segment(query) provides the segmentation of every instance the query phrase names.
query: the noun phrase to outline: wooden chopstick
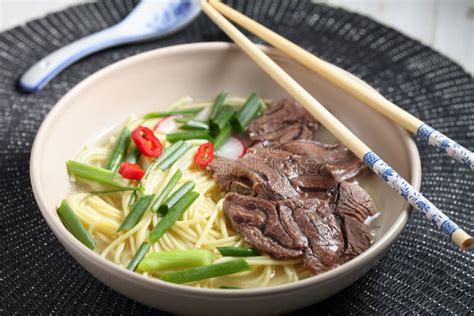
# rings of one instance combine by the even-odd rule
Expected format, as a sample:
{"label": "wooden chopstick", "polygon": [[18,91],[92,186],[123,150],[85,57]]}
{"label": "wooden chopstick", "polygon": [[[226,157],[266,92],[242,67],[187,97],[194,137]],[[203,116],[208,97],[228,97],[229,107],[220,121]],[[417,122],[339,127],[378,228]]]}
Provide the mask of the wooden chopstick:
{"label": "wooden chopstick", "polygon": [[317,73],[340,88],[387,117],[414,134],[417,135],[431,145],[438,148],[449,156],[465,165],[465,166],[474,171],[474,153],[463,147],[411,114],[405,111],[378,93],[367,87],[361,82],[336,69],[333,65],[319,58],[285,38],[230,7],[216,0],[210,0],[211,5],[223,15],[234,22],[261,38],[273,46],[284,52],[295,60]]}
{"label": "wooden chopstick", "polygon": [[463,249],[471,247],[474,243],[474,239],[457,225],[438,209],[380,158],[366,145],[302,87],[270,58],[264,53],[213,7],[205,0],[201,0],[202,9],[243,51],[275,81],[302,105],[323,125],[337,138],[343,143],[357,156],[415,208],[421,211],[427,219],[436,224],[440,230],[449,235],[456,245]]}

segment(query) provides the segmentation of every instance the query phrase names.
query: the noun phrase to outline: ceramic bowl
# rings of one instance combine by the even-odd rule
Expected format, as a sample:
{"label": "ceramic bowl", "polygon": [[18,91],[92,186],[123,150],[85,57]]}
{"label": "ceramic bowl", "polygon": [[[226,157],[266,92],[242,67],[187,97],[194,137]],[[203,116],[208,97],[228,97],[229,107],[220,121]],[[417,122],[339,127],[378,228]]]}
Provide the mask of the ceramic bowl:
{"label": "ceramic bowl", "polygon": [[[373,266],[397,238],[408,221],[410,210],[406,203],[384,183],[378,181],[371,192],[381,213],[372,226],[376,234],[374,244],[365,252],[356,258],[332,270],[298,282],[274,287],[239,290],[199,289],[187,286],[166,283],[157,279],[147,278],[120,267],[104,259],[84,246],[69,233],[60,221],[55,209],[70,189],[65,163],[69,159],[73,159],[84,144],[93,143],[126,119],[132,113],[142,114],[162,109],[184,95],[190,95],[196,100],[210,100],[223,89],[234,95],[246,96],[254,90],[262,97],[276,99],[288,95],[236,47],[227,43],[196,43],[163,48],[140,54],[118,62],[90,76],[75,87],[58,102],[47,116],[37,134],[31,156],[31,181],[37,203],[47,223],[68,252],[88,271],[105,284],[130,298],[164,311],[189,314],[274,314],[298,309],[325,299],[346,287],[361,277]],[[273,49],[263,48],[272,58],[414,186],[419,190],[421,173],[419,156],[415,144],[406,132],[324,79],[292,61]]]}

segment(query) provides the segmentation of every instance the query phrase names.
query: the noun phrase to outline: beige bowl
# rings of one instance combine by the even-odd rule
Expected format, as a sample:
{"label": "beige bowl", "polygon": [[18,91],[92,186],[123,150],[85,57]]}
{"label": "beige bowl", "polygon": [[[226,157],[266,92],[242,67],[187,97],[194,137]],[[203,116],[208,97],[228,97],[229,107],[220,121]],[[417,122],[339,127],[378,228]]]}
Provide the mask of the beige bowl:
{"label": "beige bowl", "polygon": [[[31,156],[31,180],[36,200],[47,223],[70,254],[88,271],[108,286],[135,300],[169,312],[193,314],[271,314],[294,310],[322,300],[338,292],[358,279],[368,271],[397,238],[407,222],[410,213],[407,204],[385,184],[378,182],[371,190],[381,214],[372,224],[376,237],[373,246],[355,259],[330,271],[295,283],[268,288],[241,290],[200,289],[166,283],[156,279],[147,278],[119,267],[86,248],[67,231],[56,214],[55,208],[67,194],[70,187],[64,163],[75,156],[84,144],[94,142],[120,123],[133,112],[141,114],[161,109],[184,95],[191,95],[197,100],[209,100],[222,90],[226,90],[235,95],[247,96],[252,90],[264,97],[276,99],[287,95],[281,89],[235,46],[227,43],[198,43],[170,47],[143,53],[116,63],[96,73],[79,84],[61,99],[45,119],[36,137]],[[265,49],[277,62],[360,137],[414,186],[419,189],[421,172],[419,156],[415,145],[406,132],[323,79],[271,49]]]}

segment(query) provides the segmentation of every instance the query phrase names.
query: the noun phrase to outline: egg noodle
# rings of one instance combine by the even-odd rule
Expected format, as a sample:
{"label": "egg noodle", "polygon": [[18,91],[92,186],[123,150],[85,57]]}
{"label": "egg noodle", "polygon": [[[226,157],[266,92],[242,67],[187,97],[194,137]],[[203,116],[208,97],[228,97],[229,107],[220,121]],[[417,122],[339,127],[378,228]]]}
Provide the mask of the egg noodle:
{"label": "egg noodle", "polygon": [[[215,257],[215,263],[222,262],[234,258],[221,256],[215,247],[224,246],[248,246],[240,235],[234,231],[227,221],[223,213],[223,198],[225,193],[220,191],[216,182],[204,172],[194,168],[193,159],[199,145],[207,140],[191,140],[192,148],[170,168],[164,171],[154,167],[141,181],[144,190],[143,194],[151,194],[161,192],[173,174],[180,168],[182,176],[175,188],[188,181],[195,181],[195,191],[201,195],[181,217],[149,250],[155,252],[172,250],[205,249],[212,251]],[[84,193],[84,185],[78,183],[75,193],[68,196],[67,201],[76,214],[97,243],[95,251],[103,257],[125,268],[141,244],[148,239],[148,234],[160,220],[160,216],[148,210],[136,226],[126,232],[116,232],[131,208],[130,203],[133,193],[128,191],[103,194]],[[243,288],[255,288],[295,282],[310,275],[308,271],[303,267],[301,259],[280,261],[274,260],[267,255],[244,258],[252,267],[251,271],[194,282],[187,284],[199,288],[217,288],[221,286],[233,286]],[[104,167],[116,141],[116,135],[107,140],[102,146],[86,145],[75,159],[82,163]],[[125,124],[132,130],[140,125],[153,129],[160,119],[145,120],[132,115]],[[193,103],[191,97],[184,97],[171,106],[171,108],[181,108],[203,106],[211,106],[213,102]],[[238,107],[243,105],[245,98],[228,97],[226,104]],[[171,145],[166,139],[166,134],[155,133],[165,149]],[[142,156],[139,163],[145,170],[151,161]],[[155,277],[151,274],[144,272],[144,276]],[[77,180],[71,177],[72,183]],[[87,183],[89,191],[91,185]]]}

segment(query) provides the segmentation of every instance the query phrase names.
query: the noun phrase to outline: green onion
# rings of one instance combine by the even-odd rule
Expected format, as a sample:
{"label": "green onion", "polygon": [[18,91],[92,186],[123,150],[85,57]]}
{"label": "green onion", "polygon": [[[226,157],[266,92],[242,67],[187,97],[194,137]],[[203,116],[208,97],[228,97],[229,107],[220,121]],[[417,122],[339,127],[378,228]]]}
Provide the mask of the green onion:
{"label": "green onion", "polygon": [[146,255],[138,266],[138,270],[142,272],[148,272],[150,273],[165,270],[186,267],[186,268],[204,266],[211,264],[213,260],[213,256],[212,252],[205,250],[191,249],[193,250],[179,250],[167,251],[153,252]]}
{"label": "green onion", "polygon": [[164,151],[158,158],[154,163],[154,164],[158,165],[159,164],[171,156],[184,142],[183,141],[180,141],[176,142],[166,149]]}
{"label": "green onion", "polygon": [[152,208],[151,206],[152,211],[156,213],[163,202],[168,196],[179,180],[181,178],[182,174],[180,170],[178,169],[173,175],[165,186],[164,188],[153,203],[152,204]]}
{"label": "green onion", "polygon": [[223,289],[242,289],[240,287],[228,286],[221,286],[218,288]]}
{"label": "green onion", "polygon": [[125,181],[123,183],[123,178],[116,173],[106,169],[94,166],[81,163],[70,159],[67,163],[67,167],[69,174],[76,177],[81,179],[98,183],[104,185],[117,188],[122,188],[126,187]]}
{"label": "green onion", "polygon": [[87,247],[92,250],[94,250],[96,246],[95,240],[92,237],[82,224],[77,216],[74,212],[69,205],[66,200],[63,200],[60,206],[57,210],[57,212],[61,220],[68,230],[82,243]]}
{"label": "green onion", "polygon": [[231,127],[228,123],[223,129],[217,136],[214,140],[213,143],[215,151],[216,150],[224,144],[227,139],[231,136]]}
{"label": "green onion", "polygon": [[186,124],[188,122],[192,120],[188,118],[184,118],[176,117],[178,118],[174,118],[174,121],[178,123]]}
{"label": "green onion", "polygon": [[150,248],[150,246],[147,242],[143,242],[129,263],[127,267],[128,270],[135,271],[138,265],[139,265],[143,258]]}
{"label": "green onion", "polygon": [[138,159],[139,161],[140,153],[137,147],[134,147],[127,155],[125,159],[125,162],[132,163],[137,163]]}
{"label": "green onion", "polygon": [[149,165],[143,178],[147,178],[148,174],[153,170],[161,163],[168,159],[175,151],[179,149],[179,147],[185,142],[181,141],[178,141],[166,149],[164,151],[156,160]]}
{"label": "green onion", "polygon": [[193,146],[189,143],[185,142],[183,142],[176,150],[158,165],[158,166],[161,170],[165,170],[172,166],[179,158],[183,157],[183,155]]}
{"label": "green onion", "polygon": [[225,92],[221,92],[216,98],[213,105],[210,116],[210,121],[212,121],[217,117],[218,113],[220,113],[228,94]]}
{"label": "green onion", "polygon": [[138,192],[143,192],[143,190],[144,190],[142,185],[141,182],[140,182],[137,187],[138,189],[133,191],[130,197],[128,204],[129,207],[133,207],[131,206],[134,205],[138,197]]}
{"label": "green onion", "polygon": [[195,187],[195,183],[193,181],[189,181],[185,183],[166,199],[158,208],[158,212],[164,215],[165,214],[182,198]]}
{"label": "green onion", "polygon": [[162,237],[166,232],[181,216],[189,207],[199,196],[199,193],[191,191],[193,192],[189,192],[178,201],[166,214],[158,223],[149,234],[149,242],[152,244]]}
{"label": "green onion", "polygon": [[230,121],[236,113],[234,109],[230,106],[229,105],[225,105],[217,115],[211,122],[211,131],[216,135],[221,132]]}
{"label": "green onion", "polygon": [[143,195],[137,202],[134,206],[132,210],[127,215],[120,227],[118,228],[117,232],[123,231],[125,230],[129,230],[135,226],[140,220],[143,215],[148,208],[150,204],[154,197],[154,195]]}
{"label": "green onion", "polygon": [[127,150],[130,145],[131,141],[131,133],[130,128],[124,127],[121,132],[117,140],[105,168],[114,172],[117,172],[119,168],[125,157]]}
{"label": "green onion", "polygon": [[138,187],[124,187],[126,188],[117,189],[105,190],[101,190],[91,191],[88,193],[93,194],[104,194],[122,192],[129,191],[133,191],[142,190],[142,188]]}
{"label": "green onion", "polygon": [[209,130],[209,125],[203,122],[198,121],[194,120],[188,120],[188,122],[184,125],[180,127],[180,129],[185,130]]}
{"label": "green onion", "polygon": [[192,107],[194,108],[189,108],[170,110],[171,111],[158,112],[154,112],[146,114],[143,118],[146,119],[160,118],[169,116],[174,115],[179,115],[179,114],[183,115],[187,115],[194,114],[199,112],[204,108],[202,107]]}
{"label": "green onion", "polygon": [[194,131],[189,131],[183,132],[171,133],[166,135],[166,139],[170,142],[176,142],[181,140],[202,139],[212,140],[212,138],[208,131],[201,130],[198,130]]}
{"label": "green onion", "polygon": [[242,132],[246,131],[245,130],[252,120],[256,118],[259,112],[261,107],[259,97],[253,92],[246,101],[242,108],[240,109],[235,118],[234,123],[237,131]]}
{"label": "green onion", "polygon": [[228,275],[251,270],[250,266],[244,259],[238,259],[221,263],[213,264],[206,266],[193,268],[191,269],[172,272],[166,272],[162,274],[160,278],[165,281],[175,283],[186,283],[205,279]]}
{"label": "green onion", "polygon": [[258,256],[260,255],[257,250],[253,249],[254,248],[240,247],[216,247],[216,248],[222,256],[244,257],[251,256]]}

